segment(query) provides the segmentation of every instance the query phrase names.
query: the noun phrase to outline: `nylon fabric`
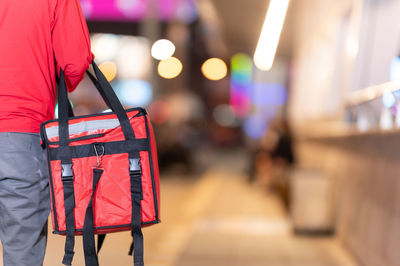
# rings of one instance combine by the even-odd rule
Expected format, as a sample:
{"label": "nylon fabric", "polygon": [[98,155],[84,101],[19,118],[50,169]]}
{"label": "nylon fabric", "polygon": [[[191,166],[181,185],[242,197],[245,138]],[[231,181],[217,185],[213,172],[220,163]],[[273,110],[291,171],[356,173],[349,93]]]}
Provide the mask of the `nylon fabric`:
{"label": "nylon fabric", "polygon": [[93,168],[92,181],[93,184],[91,197],[87,208],[85,214],[83,233],[83,242],[84,246],[85,264],[88,266],[98,266],[98,260],[96,252],[95,244],[94,229],[94,200],[96,193],[96,189],[99,181],[104,171],[103,169],[97,168]]}
{"label": "nylon fabric", "polygon": [[0,103],[0,132],[13,132],[38,133],[41,123],[54,117],[54,113],[56,89],[56,63],[64,69],[69,90],[72,91],[82,79],[84,74],[93,58],[90,48],[90,39],[85,20],[78,0],[39,0],[31,1],[9,0],[0,0]]}
{"label": "nylon fabric", "polygon": [[[159,168],[158,164],[157,147],[154,132],[149,117],[146,117],[146,120],[148,129],[149,139],[150,137],[151,156],[148,158],[152,158],[149,164],[150,171],[152,168],[153,172],[151,174],[154,176],[159,177]],[[156,208],[155,212],[157,216],[156,217],[157,221],[159,219],[160,215],[160,186],[159,182],[156,182],[155,179],[152,179],[153,183],[153,192],[155,189],[156,195],[155,193]]]}
{"label": "nylon fabric", "polygon": [[[74,175],[72,169],[69,169],[68,174],[61,171],[61,177],[63,185],[64,194],[65,210],[66,236],[64,257],[62,261],[64,265],[71,266],[74,255],[75,235],[75,216],[74,212],[75,204],[75,195],[73,182],[74,180]],[[71,150],[69,146],[69,129],[68,125],[69,103],[67,96],[67,89],[65,81],[60,83],[58,99],[59,103],[59,115],[60,119],[59,134],[60,140],[59,147],[61,158],[61,170],[65,167],[70,168],[72,163],[72,157]],[[61,69],[60,80],[65,80],[64,73]]]}
{"label": "nylon fabric", "polygon": [[[133,242],[131,246],[130,255],[132,252],[134,249],[134,265],[139,266],[144,264],[143,259],[143,235],[141,229],[141,201],[143,200],[142,177],[143,175],[141,166],[139,170],[130,171],[131,194],[132,204],[132,229],[131,233],[133,238]],[[129,157],[133,159],[135,157]]]}
{"label": "nylon fabric", "polygon": [[[159,222],[159,194],[156,190],[159,182],[158,166],[152,165],[157,161],[155,149],[155,142],[146,112],[141,108],[125,111],[104,76],[93,62],[93,66],[98,80],[98,90],[115,112],[110,114],[102,114],[72,118],[68,118],[68,103],[65,82],[61,71],[59,100],[61,113],[59,120],[45,122],[41,127],[41,133],[43,145],[47,149],[50,174],[50,186],[52,197],[52,212],[54,233],[67,234],[66,251],[64,263],[69,266],[73,255],[73,235],[83,234],[86,262],[87,266],[98,265],[93,234],[102,234],[126,230],[131,230],[134,241],[134,262],[135,266],[143,265],[143,235],[141,231],[141,226],[148,226]],[[69,180],[62,176],[62,169],[65,164],[72,165],[73,176]],[[139,159],[141,171],[130,172],[129,161],[134,158]],[[119,125],[101,124],[117,118]],[[99,168],[103,169],[100,174],[93,170]],[[57,130],[51,128],[58,128],[58,136],[53,133]]]}
{"label": "nylon fabric", "polygon": [[[120,141],[104,143],[104,149],[105,147],[104,155],[119,154],[127,151],[130,152],[136,152],[144,150],[147,150],[148,140],[144,139],[138,139],[137,141],[131,142]],[[93,144],[86,144],[84,145],[78,145],[70,146],[72,158],[80,158],[93,156],[97,155],[93,148]],[[49,153],[53,160],[60,160],[62,157],[62,149],[57,147],[58,148],[51,148]]]}
{"label": "nylon fabric", "polygon": [[[102,125],[101,128],[91,128],[85,131],[83,130],[80,132],[77,131],[79,127],[85,127],[83,126],[74,126],[80,124],[87,124],[87,123],[99,125],[104,121],[112,120],[116,120],[117,118],[115,114],[110,115],[101,115],[97,117],[74,118],[69,120],[70,135],[70,139],[101,134],[110,133],[112,134],[107,136],[115,140],[124,140],[124,136],[122,131],[117,126],[104,129]],[[146,138],[147,136],[144,123],[143,124],[142,118],[137,116],[140,113],[145,114],[145,110],[143,109],[127,112],[130,118],[130,122],[135,129],[135,134],[136,138]],[[59,141],[58,134],[58,122],[46,122],[42,130],[45,134],[45,138],[51,143],[55,143]],[[87,143],[91,143],[89,140]],[[72,140],[69,141],[73,142]]]}
{"label": "nylon fabric", "polygon": [[3,246],[3,261],[5,266],[38,266],[42,264],[45,253],[47,230],[47,221],[50,210],[49,189],[48,185],[49,181],[47,171],[45,154],[39,145],[40,140],[38,134],[18,133],[0,133],[0,236]]}
{"label": "nylon fabric", "polygon": [[[69,134],[70,139],[86,136],[94,135],[99,134],[103,134],[112,130],[120,126],[119,120],[118,120],[115,115],[110,117],[102,119],[99,117],[93,120],[80,120],[74,123],[69,123]],[[55,125],[46,128],[46,135],[50,142],[58,142],[59,138],[58,130],[59,132],[58,124],[53,124]],[[131,119],[139,113],[137,110],[128,114],[130,119]]]}
{"label": "nylon fabric", "polygon": [[[106,132],[106,130],[113,129],[119,126],[120,125],[118,119],[111,119],[107,120],[98,120],[83,122],[75,124],[70,125],[69,128],[70,134],[70,138],[74,138],[75,136],[73,135],[81,135],[81,134],[86,132],[91,131],[90,133],[95,134],[100,134]],[[58,139],[58,130],[59,130],[58,126],[46,129],[46,133],[49,139],[50,139],[57,137]]]}
{"label": "nylon fabric", "polygon": [[[97,214],[95,223],[97,227],[130,224],[131,220],[130,214],[131,204],[129,173],[129,163],[127,154],[119,154],[117,155],[107,155],[103,157],[102,164],[105,170],[101,180],[98,185],[96,196],[96,206]],[[85,213],[85,209],[89,202],[91,194],[91,181],[86,177],[91,175],[91,169],[86,166],[95,166],[97,162],[96,156],[72,160],[75,176],[74,184],[76,205],[75,214],[75,221],[76,229],[82,229]],[[149,165],[148,152],[144,151],[140,153],[143,175],[142,180],[143,196],[142,205],[143,209],[141,214],[142,222],[150,222],[156,220],[156,215],[154,205],[153,190]],[[55,197],[56,209],[64,210],[63,186],[60,173],[59,178],[53,175],[53,182]],[[61,212],[57,212],[58,229],[54,228],[55,231],[65,231],[65,215]],[[60,161],[52,161],[52,170],[57,173],[61,168]]]}

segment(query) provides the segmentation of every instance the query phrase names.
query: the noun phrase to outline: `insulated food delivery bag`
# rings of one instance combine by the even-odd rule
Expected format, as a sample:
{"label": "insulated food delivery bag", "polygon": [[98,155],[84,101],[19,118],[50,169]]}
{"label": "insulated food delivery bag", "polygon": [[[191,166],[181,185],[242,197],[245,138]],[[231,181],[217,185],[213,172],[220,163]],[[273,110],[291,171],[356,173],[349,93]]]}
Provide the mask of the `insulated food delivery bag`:
{"label": "insulated food delivery bag", "polygon": [[60,85],[58,99],[59,104],[58,119],[45,122],[41,125],[42,144],[47,151],[49,171],[53,227],[54,233],[66,235],[65,255],[63,261],[64,265],[71,265],[74,252],[74,235],[82,234],[86,266],[97,266],[98,262],[94,240],[94,234],[102,235],[108,233],[128,230],[132,230],[133,242],[130,253],[134,250],[134,266],[143,265],[143,239],[141,227],[154,224],[159,222],[159,178],[156,145],[152,128],[146,111],[141,108],[136,108],[124,110],[111,86],[94,62],[92,62],[95,75],[88,72],[90,78],[105,101],[112,111],[93,115],[74,117],[68,100],[64,74],[61,69],[60,74]]}

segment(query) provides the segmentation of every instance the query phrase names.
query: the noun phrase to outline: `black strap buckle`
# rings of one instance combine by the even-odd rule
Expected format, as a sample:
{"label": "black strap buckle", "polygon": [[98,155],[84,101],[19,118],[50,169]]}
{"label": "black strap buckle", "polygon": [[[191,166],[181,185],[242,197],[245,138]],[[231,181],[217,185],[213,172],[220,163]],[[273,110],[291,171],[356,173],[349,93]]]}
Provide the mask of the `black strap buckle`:
{"label": "black strap buckle", "polygon": [[129,159],[129,165],[130,173],[136,175],[141,175],[142,173],[141,165],[140,162],[140,158],[136,158],[132,159]]}
{"label": "black strap buckle", "polygon": [[61,178],[63,182],[73,182],[74,179],[72,167],[72,164],[62,164]]}
{"label": "black strap buckle", "polygon": [[132,193],[138,195],[136,196],[140,196],[140,200],[144,199],[143,198],[142,183],[141,177],[142,175],[142,171],[140,162],[140,158],[135,158],[131,159],[130,157],[129,161],[131,180],[131,189]]}

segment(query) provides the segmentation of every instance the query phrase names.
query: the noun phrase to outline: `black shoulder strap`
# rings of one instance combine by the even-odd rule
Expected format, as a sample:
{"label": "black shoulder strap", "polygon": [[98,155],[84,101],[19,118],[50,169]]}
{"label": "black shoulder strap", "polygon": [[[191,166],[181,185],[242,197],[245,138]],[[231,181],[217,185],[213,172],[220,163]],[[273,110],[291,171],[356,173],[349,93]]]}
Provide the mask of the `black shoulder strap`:
{"label": "black shoulder strap", "polygon": [[99,266],[98,259],[95,247],[94,228],[94,222],[93,203],[95,196],[97,185],[103,173],[103,169],[99,168],[93,168],[93,179],[92,194],[88,206],[86,210],[83,231],[83,242],[85,261],[85,266]]}
{"label": "black shoulder strap", "polygon": [[[72,155],[69,146],[69,130],[68,126],[59,126],[59,146],[61,157],[61,164],[62,170],[61,177],[63,185],[64,196],[65,214],[66,235],[65,250],[65,254],[63,260],[63,265],[71,266],[74,254],[75,236],[75,223],[74,214],[75,202],[73,182],[74,178],[72,167]],[[65,82],[61,82],[59,89],[59,114],[60,120],[68,121],[68,110],[69,102],[67,96],[67,90]],[[60,80],[64,80],[64,74],[61,69],[60,76]]]}
{"label": "black shoulder strap", "polygon": [[131,181],[131,190],[132,208],[132,212],[131,223],[132,229],[131,233],[133,238],[133,241],[130,248],[129,255],[133,255],[132,254],[134,250],[134,266],[144,266],[144,260],[143,255],[144,251],[143,244],[143,236],[141,228],[141,200],[143,200],[142,183],[142,170],[140,162],[140,158],[139,154],[132,153],[129,156],[130,175]]}

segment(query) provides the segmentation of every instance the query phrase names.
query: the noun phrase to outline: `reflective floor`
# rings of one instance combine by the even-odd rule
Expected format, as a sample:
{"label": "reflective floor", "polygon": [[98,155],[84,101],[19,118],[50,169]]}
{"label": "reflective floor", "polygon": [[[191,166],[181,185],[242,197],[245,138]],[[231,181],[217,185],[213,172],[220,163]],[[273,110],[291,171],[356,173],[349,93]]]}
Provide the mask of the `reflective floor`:
{"label": "reflective floor", "polygon": [[[336,239],[328,237],[297,237],[292,234],[289,221],[281,203],[276,196],[267,193],[254,185],[249,185],[243,173],[244,163],[240,156],[232,154],[224,159],[219,158],[218,164],[210,167],[197,177],[165,175],[162,179],[162,223],[148,228],[144,228],[145,248],[145,262],[146,266],[155,265],[169,265],[192,266],[213,265],[217,266],[229,265],[310,266],[349,266],[356,265],[341,247]],[[132,258],[127,255],[131,239],[129,232],[108,235],[99,257],[101,265],[133,265]],[[50,234],[44,266],[61,265],[63,253],[64,237]],[[84,265],[81,237],[77,237],[76,254],[72,265]]]}

